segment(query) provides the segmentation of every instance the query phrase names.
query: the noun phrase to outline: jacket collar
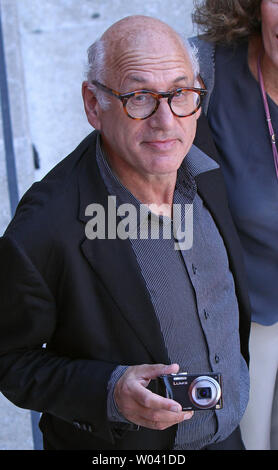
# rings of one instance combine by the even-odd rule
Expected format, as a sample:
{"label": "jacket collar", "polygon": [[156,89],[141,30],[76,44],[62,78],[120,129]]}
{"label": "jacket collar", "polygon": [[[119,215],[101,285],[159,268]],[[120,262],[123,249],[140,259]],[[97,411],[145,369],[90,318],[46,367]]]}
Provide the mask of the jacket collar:
{"label": "jacket collar", "polygon": [[[123,315],[140,340],[148,351],[153,362],[169,364],[169,360],[158,321],[150,298],[145,285],[144,280],[138,267],[136,258],[129,240],[111,239],[99,239],[89,240],[85,235],[85,224],[84,226],[84,239],[80,248],[97,276],[104,285],[118,307],[119,313]],[[96,134],[93,132],[90,144],[85,152],[79,174],[79,192],[80,198],[79,219],[86,224],[91,217],[84,216],[86,208],[89,204],[96,203],[102,205],[107,215],[107,201],[108,193],[100,175],[96,160],[95,150],[96,146]]]}

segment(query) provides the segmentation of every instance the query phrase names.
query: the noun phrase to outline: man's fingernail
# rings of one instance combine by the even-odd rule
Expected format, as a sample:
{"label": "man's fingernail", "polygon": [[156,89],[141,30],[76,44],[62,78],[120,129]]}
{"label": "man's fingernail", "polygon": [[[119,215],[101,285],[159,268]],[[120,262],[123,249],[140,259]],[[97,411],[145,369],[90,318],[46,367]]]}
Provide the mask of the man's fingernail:
{"label": "man's fingernail", "polygon": [[180,410],[181,409],[177,406],[172,406],[170,410],[173,412],[179,412]]}
{"label": "man's fingernail", "polygon": [[189,419],[193,416],[193,412],[192,411],[190,412],[186,412],[184,416],[184,420],[188,420]]}

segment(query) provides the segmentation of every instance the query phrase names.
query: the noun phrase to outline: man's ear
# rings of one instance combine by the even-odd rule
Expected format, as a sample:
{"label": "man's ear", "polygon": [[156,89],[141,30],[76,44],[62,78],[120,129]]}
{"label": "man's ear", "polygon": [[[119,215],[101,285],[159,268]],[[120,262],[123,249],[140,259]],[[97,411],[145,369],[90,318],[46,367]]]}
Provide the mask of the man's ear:
{"label": "man's ear", "polygon": [[[206,88],[205,84],[200,74],[199,74],[197,78],[196,77],[196,82],[193,84],[198,87],[199,85],[202,88]],[[196,120],[200,117],[202,110],[202,108],[200,107],[196,114]]]}
{"label": "man's ear", "polygon": [[206,88],[205,84],[200,74],[199,74],[196,79],[198,83],[199,86],[201,86],[201,88]]}
{"label": "man's ear", "polygon": [[101,128],[100,112],[101,110],[98,102],[93,91],[89,88],[89,85],[87,81],[82,82],[82,94],[85,112],[86,112],[87,118],[89,122],[95,129],[100,130]]}

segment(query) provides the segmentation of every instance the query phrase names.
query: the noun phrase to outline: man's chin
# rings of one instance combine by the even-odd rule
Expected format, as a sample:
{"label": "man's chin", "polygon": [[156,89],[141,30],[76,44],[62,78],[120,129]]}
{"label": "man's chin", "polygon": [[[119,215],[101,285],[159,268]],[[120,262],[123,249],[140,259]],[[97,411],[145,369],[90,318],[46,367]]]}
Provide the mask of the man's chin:
{"label": "man's chin", "polygon": [[181,158],[177,161],[174,161],[173,157],[163,157],[163,160],[162,158],[152,164],[151,173],[155,175],[165,175],[169,174],[169,175],[177,172],[182,162]]}

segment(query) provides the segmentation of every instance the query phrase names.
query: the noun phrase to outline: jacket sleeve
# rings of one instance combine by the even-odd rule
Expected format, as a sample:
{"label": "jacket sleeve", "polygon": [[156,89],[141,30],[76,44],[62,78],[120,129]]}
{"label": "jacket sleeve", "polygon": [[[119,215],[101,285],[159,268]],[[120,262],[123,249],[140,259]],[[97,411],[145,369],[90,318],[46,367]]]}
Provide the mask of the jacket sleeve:
{"label": "jacket sleeve", "polygon": [[41,275],[23,250],[12,238],[5,236],[0,239],[0,390],[7,398],[17,406],[42,412],[47,412],[68,422],[88,423],[96,437],[113,441],[112,435],[107,417],[107,385],[115,365],[95,360],[73,359],[69,357],[61,357],[48,350],[45,346],[51,339],[55,329],[57,320],[57,309],[53,296]]}

